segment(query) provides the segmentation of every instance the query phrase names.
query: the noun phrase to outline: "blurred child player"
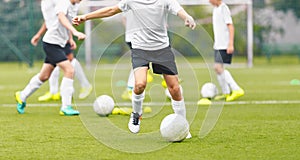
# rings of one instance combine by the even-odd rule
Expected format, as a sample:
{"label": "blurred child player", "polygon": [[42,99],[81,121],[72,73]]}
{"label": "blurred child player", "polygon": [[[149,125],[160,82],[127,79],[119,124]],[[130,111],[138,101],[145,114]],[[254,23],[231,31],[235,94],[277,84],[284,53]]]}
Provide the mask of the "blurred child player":
{"label": "blurred child player", "polygon": [[67,58],[64,51],[66,45],[70,39],[70,32],[80,40],[85,39],[85,34],[77,31],[72,25],[66,15],[70,14],[69,13],[69,8],[82,0],[44,0],[40,2],[44,20],[47,30],[43,38],[43,48],[46,54],[46,57],[44,63],[40,72],[31,78],[30,82],[26,86],[23,90],[15,93],[15,97],[17,102],[17,109],[18,113],[22,114],[25,112],[26,102],[27,98],[37,90],[44,82],[48,80],[52,72],[57,65],[63,70],[64,74],[60,88],[62,102],[59,114],[68,116],[79,115],[79,111],[75,110],[72,106],[73,82],[74,69],[70,62]]}
{"label": "blurred child player", "polygon": [[[73,39],[72,35],[70,35],[70,39],[68,43],[66,45],[64,49],[66,55],[68,59],[71,63],[75,70],[75,75],[78,80],[79,80],[81,87],[80,93],[79,95],[79,99],[84,99],[90,94],[92,90],[92,86],[87,79],[80,64],[78,60],[74,57],[73,50],[77,48],[77,46],[74,40]],[[59,71],[60,71],[59,67],[55,67],[49,79],[49,91],[47,92],[43,95],[39,97],[38,96],[38,101],[42,102],[47,101],[56,100],[60,100],[59,83]],[[41,36],[45,33],[47,29],[45,25],[45,23],[43,23],[43,24],[37,33],[32,37],[31,42],[32,45],[37,46],[39,40]],[[68,14],[68,19],[72,19],[73,17],[77,15],[78,8],[78,4],[73,5],[75,6],[70,7],[70,12],[72,13]]]}
{"label": "blurred child player", "polygon": [[[214,100],[219,100],[224,99],[228,102],[233,101],[244,95],[244,91],[236,82],[233,78],[229,71],[225,69],[224,64],[231,64],[233,52],[234,52],[234,27],[230,11],[227,5],[221,0],[208,0],[214,6],[212,19],[213,27],[214,39],[215,61],[214,67],[217,77],[219,84],[222,90],[222,95],[216,96]],[[212,102],[207,98],[203,98],[198,101],[198,105],[204,105],[209,104]]]}

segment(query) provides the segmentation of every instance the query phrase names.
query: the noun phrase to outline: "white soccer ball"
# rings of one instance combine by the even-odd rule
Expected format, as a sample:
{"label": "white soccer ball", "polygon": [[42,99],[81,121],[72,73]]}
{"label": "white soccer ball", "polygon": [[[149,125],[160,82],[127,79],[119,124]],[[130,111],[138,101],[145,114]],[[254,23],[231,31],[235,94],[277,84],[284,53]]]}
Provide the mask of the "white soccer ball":
{"label": "white soccer ball", "polygon": [[171,142],[176,142],[183,141],[187,136],[189,132],[189,124],[187,120],[182,116],[177,114],[170,114],[163,119],[160,125],[160,132],[163,138],[168,141]]}
{"label": "white soccer ball", "polygon": [[[165,90],[165,95],[168,97],[166,98],[172,99],[172,97],[167,87]],[[183,93],[183,89],[181,85],[180,84],[180,89],[182,95]]]}
{"label": "white soccer ball", "polygon": [[94,101],[93,108],[96,113],[101,116],[106,116],[112,113],[115,104],[113,98],[107,95],[102,95],[100,96]]}
{"label": "white soccer ball", "polygon": [[201,89],[201,93],[202,97],[207,98],[211,98],[215,97],[218,93],[218,89],[217,89],[216,85],[210,82],[208,82],[204,84]]}

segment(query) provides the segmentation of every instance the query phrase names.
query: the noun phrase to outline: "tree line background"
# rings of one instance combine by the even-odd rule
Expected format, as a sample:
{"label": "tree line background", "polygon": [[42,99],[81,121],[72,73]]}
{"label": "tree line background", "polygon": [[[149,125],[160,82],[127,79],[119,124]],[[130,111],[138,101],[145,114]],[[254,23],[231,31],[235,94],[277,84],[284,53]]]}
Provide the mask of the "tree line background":
{"label": "tree line background", "polygon": [[[30,44],[30,38],[34,35],[41,25],[43,21],[40,6],[40,0],[2,0],[0,3],[0,23],[1,21],[0,30],[0,61],[24,61],[30,65],[33,65],[33,60],[40,60],[44,58],[44,54],[41,45],[34,47]],[[275,12],[285,13],[292,12],[295,17],[300,18],[300,1],[291,0],[287,1],[277,0],[272,0],[268,3],[263,0],[253,0],[254,32],[254,56],[260,56],[264,55],[264,44],[273,42],[270,39],[274,33],[281,35],[285,32],[283,29],[277,26],[271,21],[266,24],[266,20],[262,20],[260,19],[262,11],[267,8],[271,8]],[[245,56],[246,52],[246,37],[245,39],[246,31],[246,15],[244,11],[240,14],[238,14],[233,17],[237,30],[235,36],[237,55]],[[208,12],[201,8],[205,6],[185,6],[185,8],[193,17],[200,18],[208,17]],[[202,26],[212,35],[212,28],[211,24],[207,23]],[[78,30],[83,31],[84,25],[80,25]],[[94,21],[94,26],[102,21]],[[118,43],[123,43],[122,38],[116,42]],[[190,54],[187,56],[192,56],[195,54]]]}

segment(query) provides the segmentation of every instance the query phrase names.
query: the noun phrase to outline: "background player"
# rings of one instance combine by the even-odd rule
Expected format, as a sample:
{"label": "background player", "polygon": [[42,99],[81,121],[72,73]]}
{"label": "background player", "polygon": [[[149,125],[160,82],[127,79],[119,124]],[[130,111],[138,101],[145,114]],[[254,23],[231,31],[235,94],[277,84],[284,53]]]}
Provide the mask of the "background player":
{"label": "background player", "polygon": [[[215,97],[216,100],[224,99],[229,102],[235,100],[240,97],[244,95],[244,91],[236,82],[231,75],[229,71],[225,69],[224,64],[231,64],[233,52],[234,52],[234,27],[230,11],[227,5],[221,0],[208,0],[214,6],[212,19],[213,21],[214,43],[215,57],[215,62],[214,67],[217,74],[217,78],[222,90],[223,94]],[[210,104],[211,102],[208,98],[203,98],[198,101],[198,104],[201,105]]]}
{"label": "background player", "polygon": [[66,45],[70,38],[70,32],[80,40],[85,39],[85,34],[77,31],[72,25],[68,19],[66,15],[70,14],[70,7],[75,4],[80,2],[81,0],[44,0],[40,2],[44,20],[47,30],[43,38],[43,48],[46,54],[46,57],[44,63],[40,72],[31,78],[30,82],[26,86],[23,90],[15,93],[15,97],[17,102],[17,111],[22,115],[25,111],[26,103],[26,99],[33,93],[47,80],[48,80],[53,70],[57,65],[63,70],[64,74],[61,85],[60,90],[62,99],[62,103],[61,108],[59,113],[62,115],[78,115],[79,111],[73,109],[72,105],[73,83],[74,68],[72,66],[70,62],[67,58],[64,51]]}
{"label": "background player", "polygon": [[[70,35],[70,39],[65,48],[65,53],[68,59],[71,63],[75,70],[75,75],[78,80],[79,80],[81,87],[79,97],[79,99],[84,99],[90,94],[92,90],[92,86],[89,82],[85,75],[81,65],[80,64],[78,60],[74,57],[73,50],[77,48],[77,46],[74,40],[73,39],[72,35]],[[47,92],[43,95],[39,97],[38,96],[38,101],[42,102],[45,101],[56,100],[60,100],[59,85],[59,67],[55,67],[49,79],[49,91]],[[39,40],[41,36],[45,33],[47,29],[45,24],[43,22],[43,24],[37,33],[32,37],[31,42],[32,45],[37,46]],[[75,15],[69,14],[67,18],[71,20],[74,16],[76,16],[78,9],[78,4],[75,4],[75,5],[71,7],[74,14]]]}

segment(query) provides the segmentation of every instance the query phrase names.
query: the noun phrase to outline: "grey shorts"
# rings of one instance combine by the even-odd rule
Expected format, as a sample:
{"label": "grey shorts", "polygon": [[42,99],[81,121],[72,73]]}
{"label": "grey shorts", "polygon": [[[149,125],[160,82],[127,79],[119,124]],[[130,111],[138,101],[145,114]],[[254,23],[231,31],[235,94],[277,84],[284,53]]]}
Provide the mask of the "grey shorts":
{"label": "grey shorts", "polygon": [[131,52],[131,57],[132,65],[133,69],[140,67],[149,67],[150,62],[151,62],[153,71],[153,73],[159,74],[176,75],[178,74],[177,68],[175,62],[175,57],[171,47],[167,47],[159,50],[151,51],[150,51],[138,49],[132,49]]}
{"label": "grey shorts", "polygon": [[220,63],[232,64],[231,63],[232,59],[232,54],[227,54],[227,50],[215,50],[215,62]]}

